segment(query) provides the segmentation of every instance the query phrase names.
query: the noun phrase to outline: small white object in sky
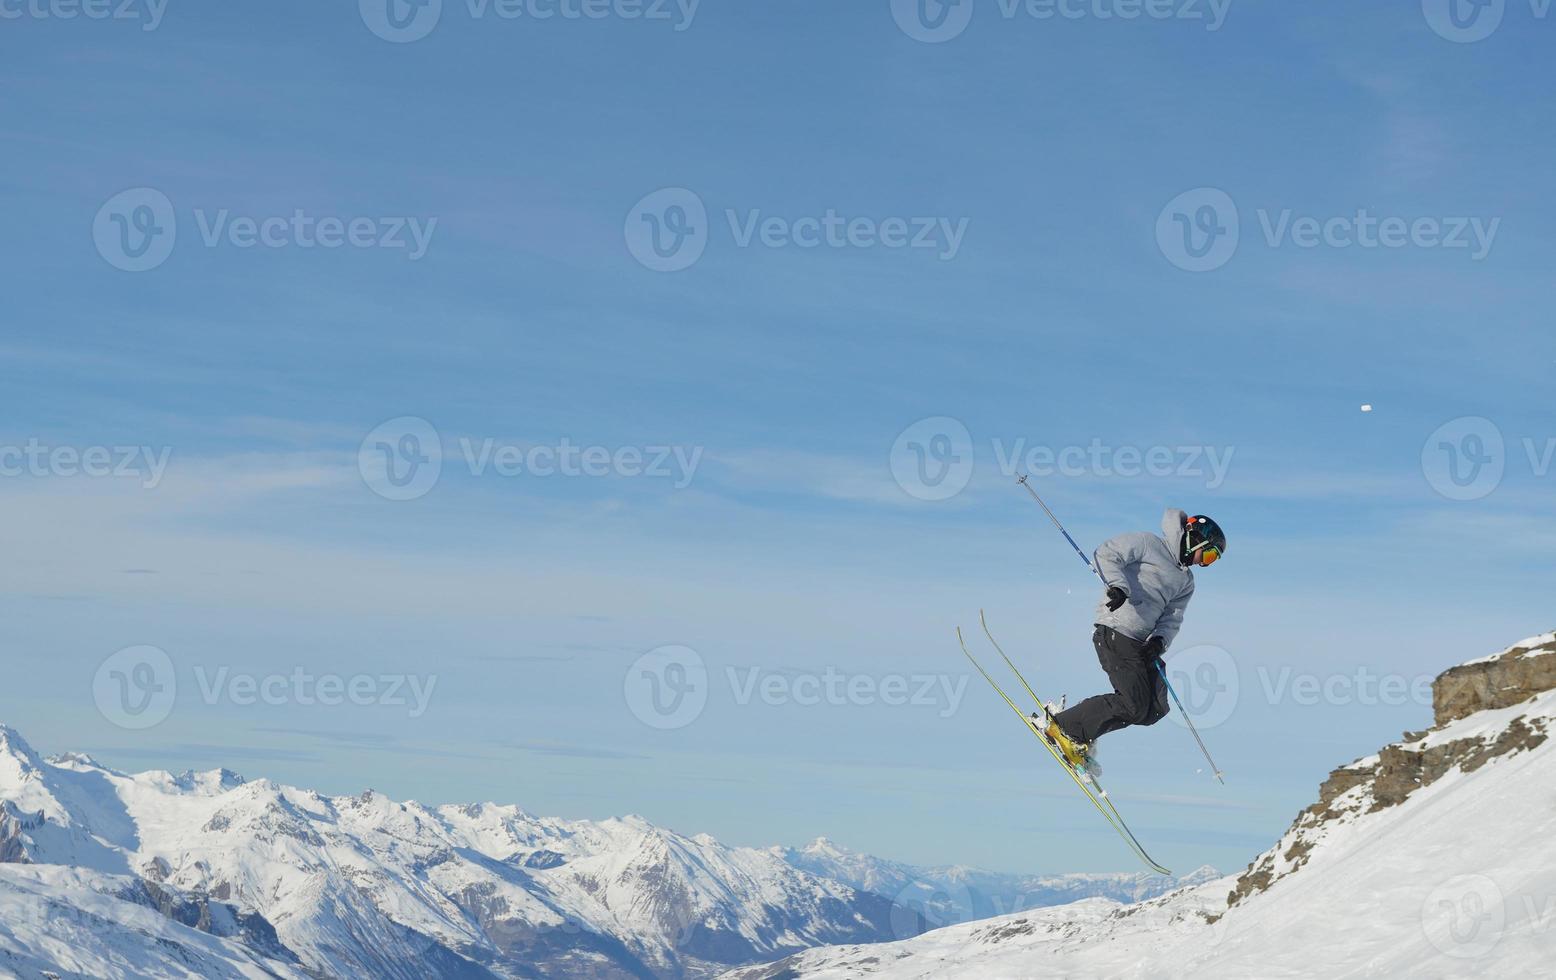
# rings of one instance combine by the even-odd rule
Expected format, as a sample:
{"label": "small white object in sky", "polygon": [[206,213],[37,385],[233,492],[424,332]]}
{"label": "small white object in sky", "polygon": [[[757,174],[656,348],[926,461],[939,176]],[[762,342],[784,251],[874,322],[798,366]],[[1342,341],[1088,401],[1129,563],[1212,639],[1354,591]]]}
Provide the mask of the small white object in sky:
{"label": "small white object in sky", "polygon": [[1364,404],[1360,406],[1360,410],[1365,413],[1369,413],[1373,410],[1373,406],[1370,404]]}

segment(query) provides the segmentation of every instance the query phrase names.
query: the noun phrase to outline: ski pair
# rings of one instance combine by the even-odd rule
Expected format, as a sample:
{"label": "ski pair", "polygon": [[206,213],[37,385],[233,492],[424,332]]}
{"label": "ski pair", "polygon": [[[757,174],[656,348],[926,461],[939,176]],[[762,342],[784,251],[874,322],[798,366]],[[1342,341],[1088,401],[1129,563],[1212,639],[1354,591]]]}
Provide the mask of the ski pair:
{"label": "ski pair", "polygon": [[1042,715],[1023,712],[981,665],[968,649],[959,627],[956,634],[963,653],[984,678],[1027,726],[1120,836],[1146,865],[1157,873],[1167,875],[1172,873],[1149,856],[1125,823],[1106,792],[1094,776],[1082,773],[1069,763],[1061,750],[1050,741],[1038,719],[1047,719],[1047,708],[994,637],[987,624],[984,614],[980,609],[980,623],[987,638],[1036,703]]}

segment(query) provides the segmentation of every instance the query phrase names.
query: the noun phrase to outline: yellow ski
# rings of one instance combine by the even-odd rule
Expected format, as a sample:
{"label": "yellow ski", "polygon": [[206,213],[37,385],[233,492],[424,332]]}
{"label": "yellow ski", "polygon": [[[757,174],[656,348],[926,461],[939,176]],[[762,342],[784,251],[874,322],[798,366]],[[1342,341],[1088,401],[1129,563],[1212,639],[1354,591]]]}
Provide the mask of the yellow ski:
{"label": "yellow ski", "polygon": [[1037,718],[1047,716],[1044,704],[994,638],[980,610],[980,621],[988,639],[1017,677],[1044,715],[1035,716],[1023,711],[994,680],[969,651],[958,626],[956,634],[963,653],[1006,703],[1023,721],[1038,740],[1070,776],[1075,783],[1120,836],[1146,865],[1158,874],[1171,875],[1170,871],[1151,858],[1127,826],[1106,792],[1093,776],[1084,776],[1068,763],[1063,754],[1046,736]]}

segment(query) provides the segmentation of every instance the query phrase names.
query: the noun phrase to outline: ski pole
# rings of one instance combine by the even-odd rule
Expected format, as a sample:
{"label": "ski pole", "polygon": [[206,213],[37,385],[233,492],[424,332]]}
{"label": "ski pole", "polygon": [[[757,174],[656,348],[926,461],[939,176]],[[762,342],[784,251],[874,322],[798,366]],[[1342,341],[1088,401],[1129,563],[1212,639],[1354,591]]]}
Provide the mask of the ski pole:
{"label": "ski pole", "polygon": [[[1017,481],[1032,497],[1044,511],[1089,570],[1106,586],[1106,582],[1091,561],[1047,505],[1031,486],[1027,474],[1022,474]],[[1217,767],[1204,742],[1193,723],[1166,674],[1164,662],[1158,661],[1158,670],[1169,693],[1218,781],[1224,785],[1223,772]]]}
{"label": "ski pole", "polygon": [[1028,481],[1028,476],[1024,474],[1018,478],[1018,483],[1025,488],[1032,497],[1044,511],[1088,569],[1101,580],[1102,577],[1088,557],[1042,499],[1031,486]]}

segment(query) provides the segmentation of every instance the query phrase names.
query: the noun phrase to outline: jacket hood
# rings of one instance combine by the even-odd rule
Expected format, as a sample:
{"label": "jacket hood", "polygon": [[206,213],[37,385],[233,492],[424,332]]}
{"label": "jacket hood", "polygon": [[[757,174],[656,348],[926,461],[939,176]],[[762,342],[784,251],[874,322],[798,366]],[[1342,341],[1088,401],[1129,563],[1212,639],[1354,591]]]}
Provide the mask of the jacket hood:
{"label": "jacket hood", "polygon": [[1183,529],[1189,515],[1184,510],[1173,508],[1167,508],[1164,512],[1162,523],[1162,533],[1171,553],[1181,559]]}

